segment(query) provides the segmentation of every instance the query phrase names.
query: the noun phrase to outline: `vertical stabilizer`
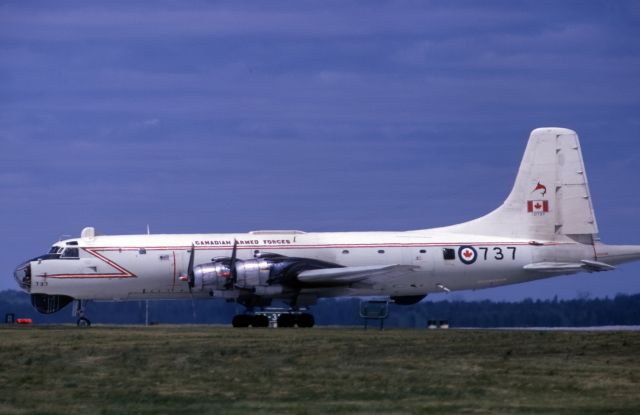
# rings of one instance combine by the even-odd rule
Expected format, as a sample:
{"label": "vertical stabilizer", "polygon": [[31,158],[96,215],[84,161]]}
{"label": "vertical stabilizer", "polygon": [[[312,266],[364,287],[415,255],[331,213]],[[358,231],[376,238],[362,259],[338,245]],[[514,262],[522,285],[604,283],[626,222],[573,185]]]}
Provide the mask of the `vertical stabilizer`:
{"label": "vertical stabilizer", "polygon": [[593,209],[578,136],[574,131],[562,128],[539,128],[532,132],[512,191],[502,206],[485,216],[475,220],[447,228],[448,231],[466,233],[548,240],[554,240],[566,236],[591,244],[597,237],[598,230]]}

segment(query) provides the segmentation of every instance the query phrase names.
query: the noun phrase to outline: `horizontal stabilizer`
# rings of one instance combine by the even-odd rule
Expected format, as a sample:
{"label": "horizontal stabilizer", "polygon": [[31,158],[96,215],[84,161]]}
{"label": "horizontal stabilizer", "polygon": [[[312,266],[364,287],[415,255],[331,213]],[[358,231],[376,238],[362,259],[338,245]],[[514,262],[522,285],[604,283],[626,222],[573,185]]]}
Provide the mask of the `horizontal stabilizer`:
{"label": "horizontal stabilizer", "polygon": [[381,266],[362,266],[335,268],[329,268],[303,271],[297,277],[299,281],[312,284],[335,285],[345,285],[364,280],[368,278],[380,276],[387,276],[402,275],[414,271],[415,267],[404,265],[385,265]]}
{"label": "horizontal stabilizer", "polygon": [[614,270],[617,268],[613,266],[602,262],[589,260],[581,260],[582,263],[586,266],[588,270],[597,271],[595,272],[603,271],[607,271]]}
{"label": "horizontal stabilizer", "polygon": [[528,264],[523,267],[526,270],[531,271],[551,273],[570,273],[587,271],[585,272],[597,272],[614,270],[616,268],[606,263],[589,260],[582,260],[578,263],[545,262]]}

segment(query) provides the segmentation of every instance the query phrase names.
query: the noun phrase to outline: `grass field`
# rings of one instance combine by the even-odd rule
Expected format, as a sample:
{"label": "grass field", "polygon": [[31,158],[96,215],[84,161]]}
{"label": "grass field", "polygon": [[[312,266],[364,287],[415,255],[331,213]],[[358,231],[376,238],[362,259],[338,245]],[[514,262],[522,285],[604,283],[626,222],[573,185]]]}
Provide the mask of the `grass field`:
{"label": "grass field", "polygon": [[202,326],[174,326],[170,327],[95,327],[83,330],[70,327],[0,328],[0,414],[116,414],[343,413],[547,413],[570,414],[609,413],[640,414],[640,332],[558,332],[450,330],[446,331],[409,330],[365,331],[358,329],[238,329]]}

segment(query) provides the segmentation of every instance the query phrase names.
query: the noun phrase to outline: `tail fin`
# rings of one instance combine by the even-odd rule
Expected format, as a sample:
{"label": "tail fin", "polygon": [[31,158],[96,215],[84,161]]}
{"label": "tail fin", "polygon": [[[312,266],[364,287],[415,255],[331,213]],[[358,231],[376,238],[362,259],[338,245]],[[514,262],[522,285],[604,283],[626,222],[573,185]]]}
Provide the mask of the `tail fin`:
{"label": "tail fin", "polygon": [[562,128],[540,128],[532,131],[513,189],[502,206],[485,216],[475,220],[447,228],[453,232],[548,240],[557,240],[565,236],[584,243],[593,243],[597,238],[598,231],[578,137],[574,131]]}

